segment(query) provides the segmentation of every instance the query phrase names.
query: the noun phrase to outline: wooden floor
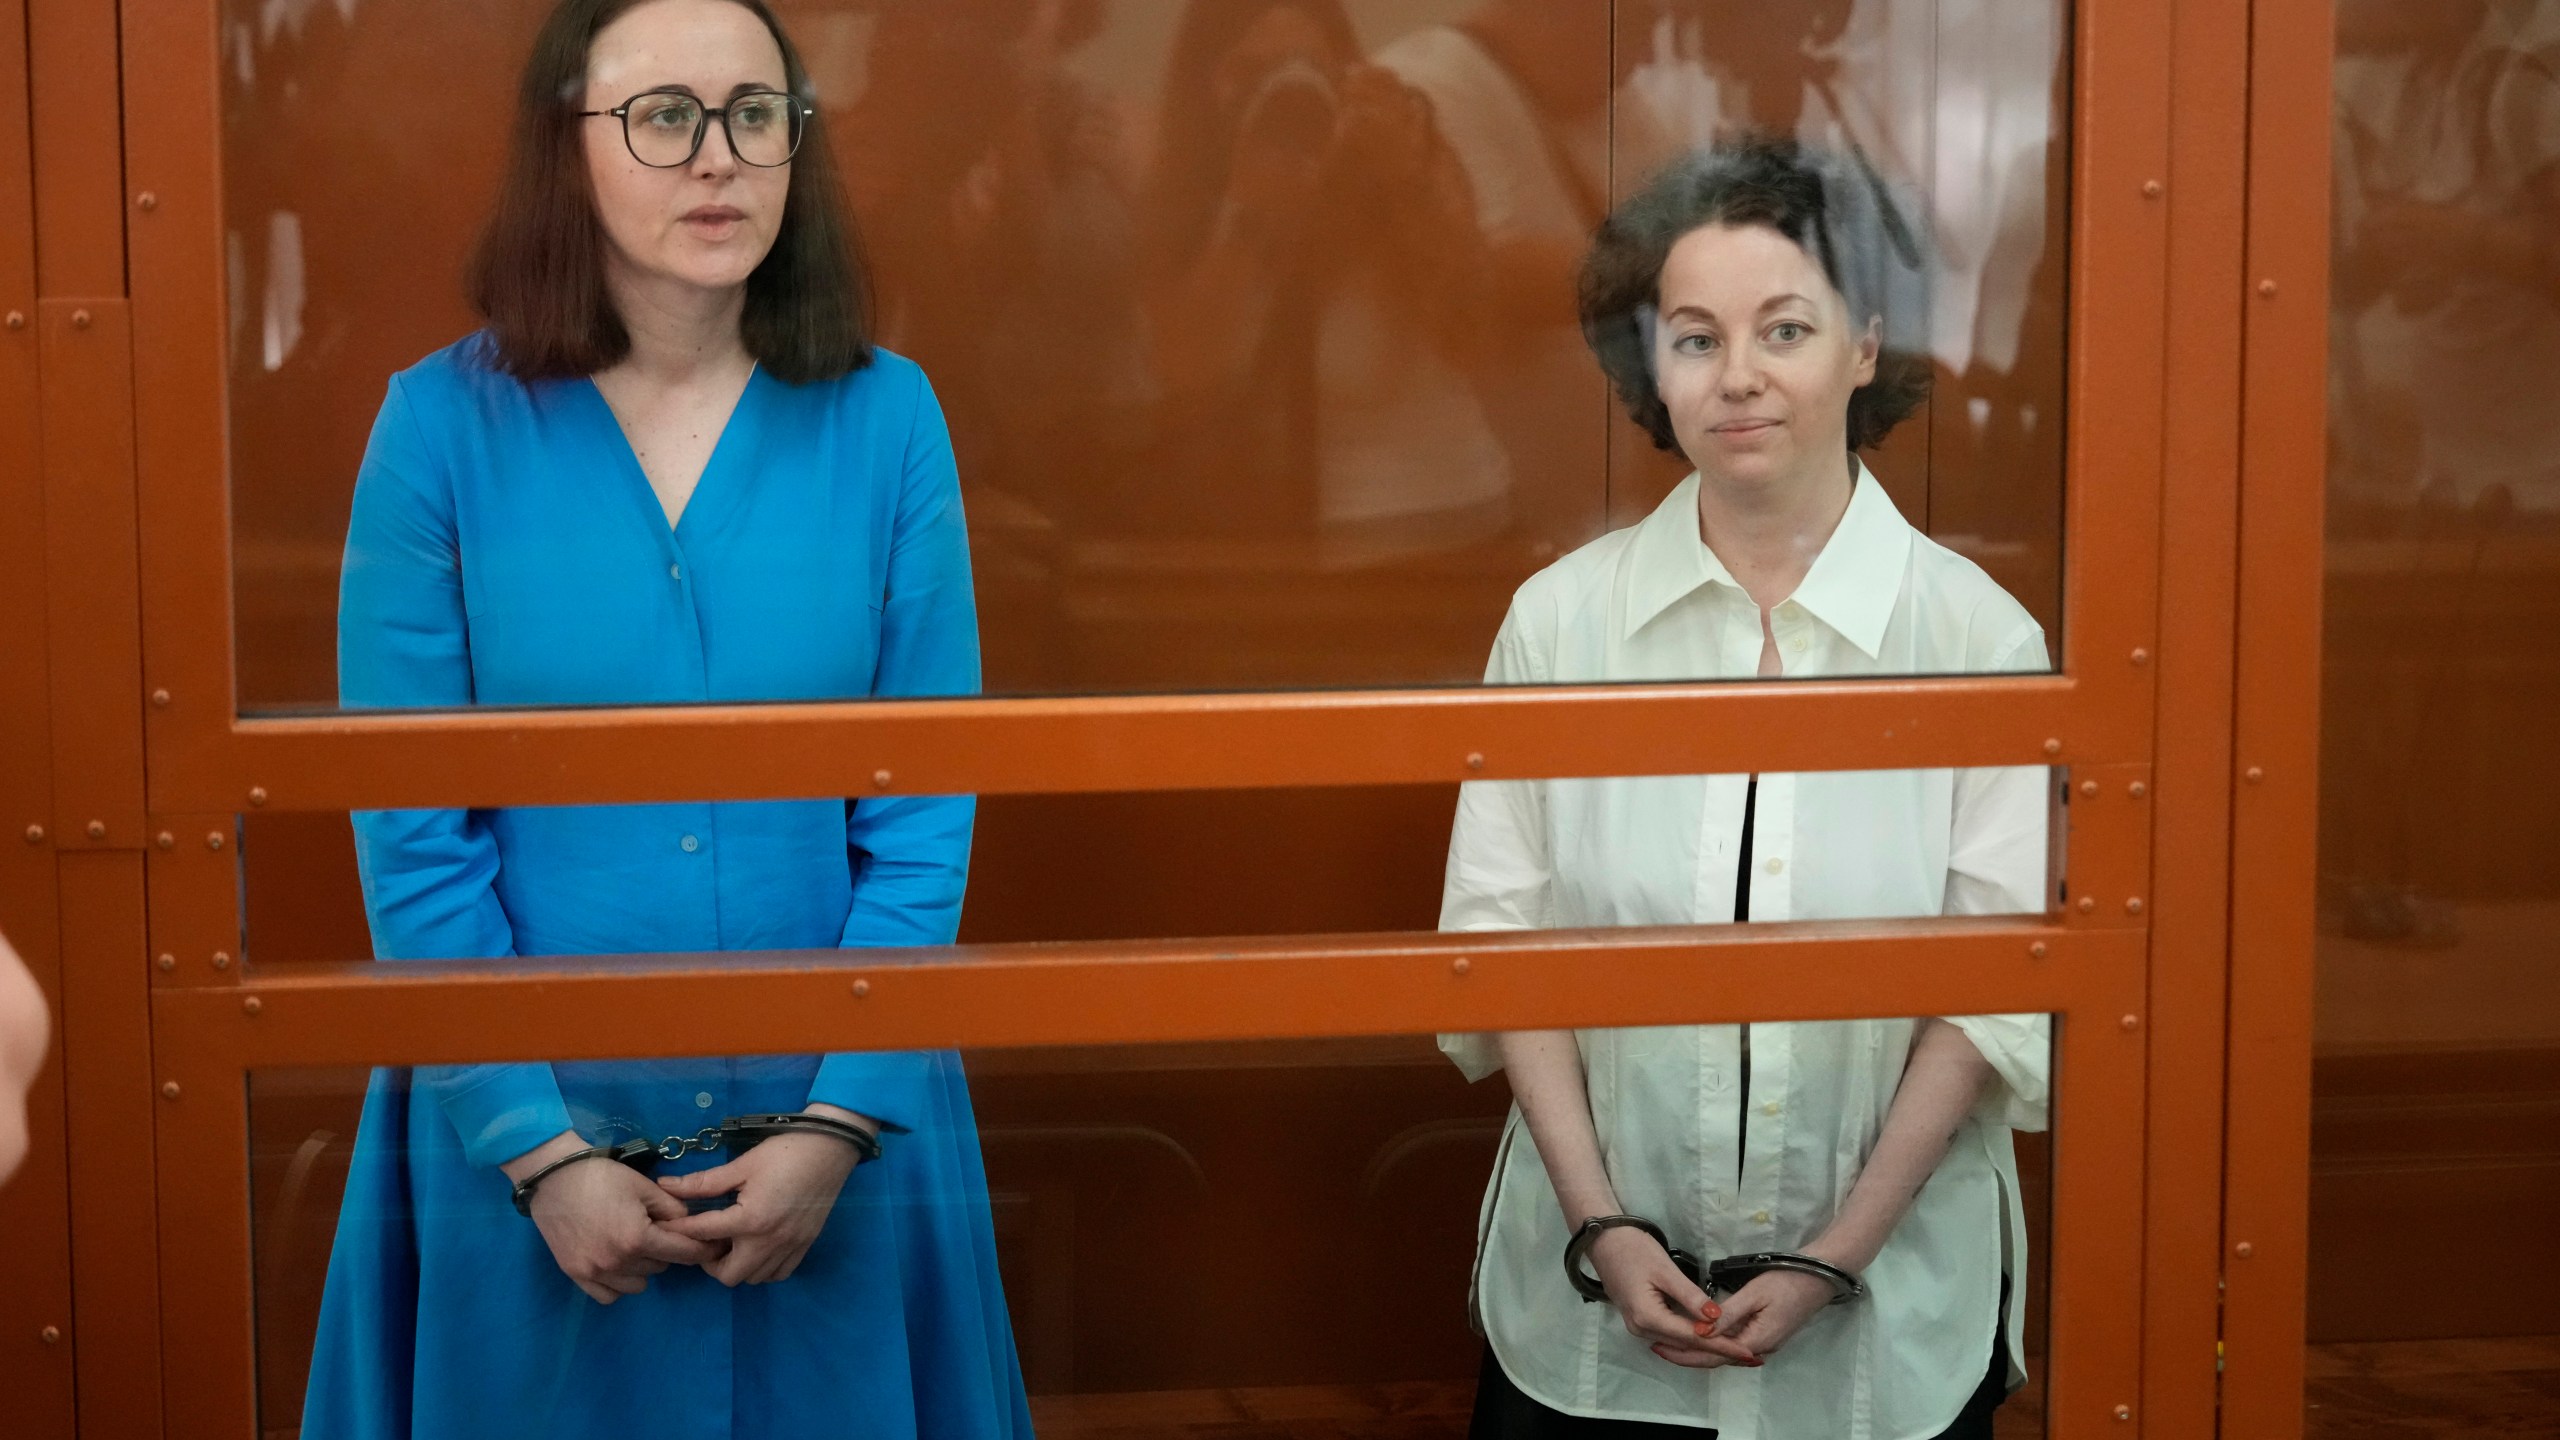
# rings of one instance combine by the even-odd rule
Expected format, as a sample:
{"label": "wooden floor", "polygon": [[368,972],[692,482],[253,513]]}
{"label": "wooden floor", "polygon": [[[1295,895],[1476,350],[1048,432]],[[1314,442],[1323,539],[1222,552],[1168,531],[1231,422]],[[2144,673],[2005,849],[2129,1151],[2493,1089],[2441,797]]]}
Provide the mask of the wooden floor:
{"label": "wooden floor", "polygon": [[2307,1360],[2309,1440],[2560,1440],[2560,1336],[2507,1339],[2394,1342],[2314,1346]]}
{"label": "wooden floor", "polygon": [[[2317,1345],[2307,1358],[2306,1440],[2560,1440],[2560,1336],[2511,1339]],[[1463,1440],[1471,1397],[1468,1385],[1417,1383],[1040,1397],[1033,1401],[1037,1433],[1045,1440]],[[2032,1387],[2002,1409],[2000,1440],[2030,1440],[2043,1434],[2039,1389]]]}

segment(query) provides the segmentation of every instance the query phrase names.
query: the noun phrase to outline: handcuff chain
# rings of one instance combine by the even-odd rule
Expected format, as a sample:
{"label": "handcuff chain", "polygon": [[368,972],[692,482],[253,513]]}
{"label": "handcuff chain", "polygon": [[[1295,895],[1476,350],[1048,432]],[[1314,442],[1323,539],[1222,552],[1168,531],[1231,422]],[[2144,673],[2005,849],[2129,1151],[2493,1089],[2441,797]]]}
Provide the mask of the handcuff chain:
{"label": "handcuff chain", "polygon": [[668,1135],[654,1147],[658,1158],[665,1161],[676,1160],[689,1153],[707,1153],[719,1150],[723,1143],[723,1133],[719,1127],[704,1127],[691,1137]]}

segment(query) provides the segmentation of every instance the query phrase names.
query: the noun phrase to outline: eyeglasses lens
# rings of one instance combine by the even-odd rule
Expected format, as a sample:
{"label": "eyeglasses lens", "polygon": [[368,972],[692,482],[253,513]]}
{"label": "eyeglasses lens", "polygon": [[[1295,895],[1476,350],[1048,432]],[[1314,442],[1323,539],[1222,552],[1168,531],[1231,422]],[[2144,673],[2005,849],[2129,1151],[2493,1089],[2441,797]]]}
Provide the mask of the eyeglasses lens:
{"label": "eyeglasses lens", "polygon": [[[645,165],[664,168],[684,165],[693,157],[704,134],[705,107],[696,98],[678,93],[637,97],[626,109],[625,126],[632,154]],[[730,145],[740,162],[769,167],[786,163],[796,151],[802,128],[802,115],[789,96],[777,93],[756,93],[738,96],[725,109],[725,127]]]}

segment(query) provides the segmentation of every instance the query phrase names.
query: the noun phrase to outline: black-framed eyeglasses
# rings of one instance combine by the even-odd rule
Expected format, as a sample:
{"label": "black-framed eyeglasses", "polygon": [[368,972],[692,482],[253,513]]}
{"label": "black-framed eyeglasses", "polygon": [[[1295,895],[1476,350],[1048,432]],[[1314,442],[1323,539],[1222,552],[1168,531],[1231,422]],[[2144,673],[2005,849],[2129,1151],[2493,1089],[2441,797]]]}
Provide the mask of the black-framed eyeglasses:
{"label": "black-framed eyeglasses", "polygon": [[789,163],[802,141],[810,107],[796,97],[778,91],[753,91],[734,96],[726,106],[708,106],[691,94],[673,91],[654,91],[635,96],[611,110],[577,112],[581,118],[613,117],[621,121],[627,147],[638,163],[655,168],[675,168],[689,164],[700,150],[712,119],[720,119],[732,153],[743,163],[768,169]]}

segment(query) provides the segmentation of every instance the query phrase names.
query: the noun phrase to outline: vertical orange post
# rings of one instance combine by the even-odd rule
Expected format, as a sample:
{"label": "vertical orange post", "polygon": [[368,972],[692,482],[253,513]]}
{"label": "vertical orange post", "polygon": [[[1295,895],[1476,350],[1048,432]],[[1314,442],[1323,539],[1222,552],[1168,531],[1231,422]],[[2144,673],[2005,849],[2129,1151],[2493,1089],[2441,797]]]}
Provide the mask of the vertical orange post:
{"label": "vertical orange post", "polygon": [[123,1440],[161,1433],[160,1360],[150,1041],[142,859],[145,825],[130,347],[125,286],[120,58],[116,8],[78,0],[26,0],[37,295],[29,326],[39,345],[44,610],[52,754],[50,844],[56,858],[61,912],[59,984],[72,1214],[73,1358],[78,1434]]}
{"label": "vertical orange post", "polygon": [[2229,952],[2230,731],[2220,720],[2231,713],[2239,463],[2239,334],[2246,157],[2231,139],[2246,131],[2248,10],[2219,0],[2179,0],[2171,158],[2160,199],[2170,210],[2170,294],[2160,621],[2157,827],[2151,865],[2158,906],[2151,945],[2144,1336],[2143,1429],[2152,1436],[2212,1436],[2219,1397],[2221,1197],[2226,974]]}
{"label": "vertical orange post", "polygon": [[[45,566],[38,402],[37,278],[26,17],[22,0],[0,0],[0,614],[29,617],[45,614]],[[59,1009],[56,1004],[55,1042],[29,1098],[29,1153],[17,1176],[0,1190],[0,1232],[16,1237],[0,1254],[0,1385],[10,1397],[11,1425],[34,1437],[71,1434],[74,1406],[68,1158]],[[41,624],[0,625],[0,925],[51,999],[61,994],[58,957],[46,651]]]}
{"label": "vertical orange post", "polygon": [[2322,590],[2330,105],[2334,34],[2329,0],[2256,0],[2252,18],[2247,266],[2243,289],[2242,480],[2234,754],[2231,973],[2225,1228],[2226,1319],[2225,1436],[2269,1440],[2302,1434],[2310,1133],[2320,631]]}

